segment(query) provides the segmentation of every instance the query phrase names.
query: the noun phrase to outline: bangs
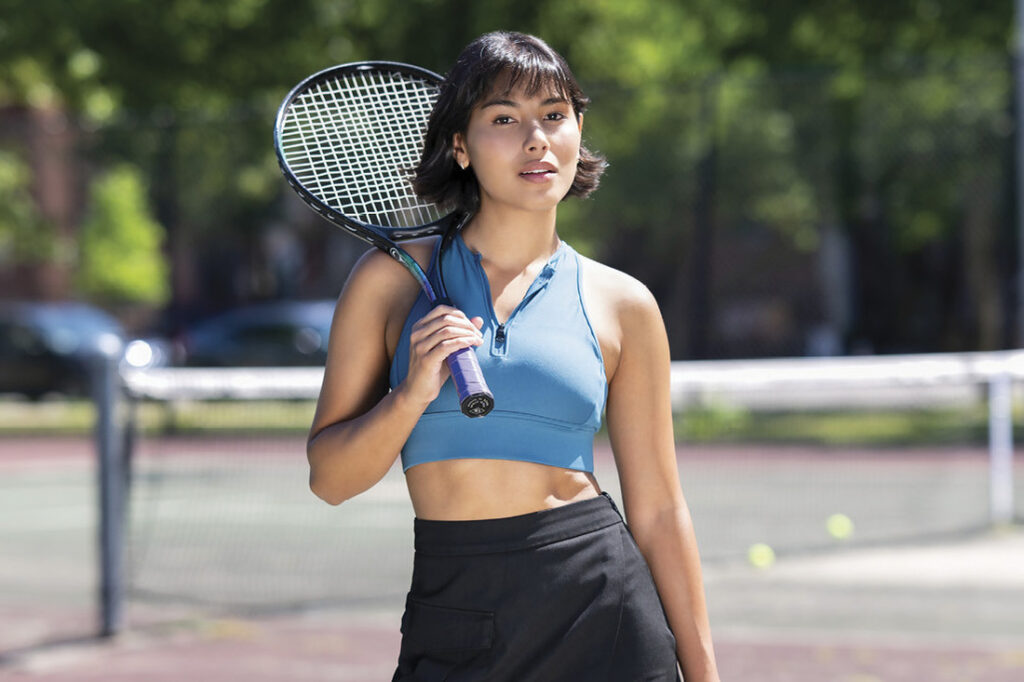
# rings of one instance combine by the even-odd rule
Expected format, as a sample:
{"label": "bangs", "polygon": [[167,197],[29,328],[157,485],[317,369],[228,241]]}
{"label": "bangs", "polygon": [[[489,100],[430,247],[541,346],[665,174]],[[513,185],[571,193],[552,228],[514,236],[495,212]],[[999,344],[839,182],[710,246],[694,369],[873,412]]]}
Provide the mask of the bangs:
{"label": "bangs", "polygon": [[544,94],[556,95],[571,103],[577,116],[581,115],[589,104],[589,100],[583,93],[565,60],[543,42],[531,36],[511,33],[487,35],[475,49],[469,49],[462,56],[449,76],[459,91],[455,98],[461,100],[465,117],[462,128],[468,121],[468,113],[489,96],[502,95],[520,89],[529,97]]}
{"label": "bangs", "polygon": [[[485,77],[480,85],[479,97],[472,103],[475,109],[485,98],[507,95],[519,89],[529,98],[540,95],[557,96],[572,103],[577,115],[583,112],[576,107],[580,99],[584,99],[581,92],[574,92],[574,82],[557,65],[536,59],[530,59],[528,63],[520,63],[527,60],[519,60],[515,63],[497,65],[494,75]],[[484,84],[490,84],[485,91]]]}

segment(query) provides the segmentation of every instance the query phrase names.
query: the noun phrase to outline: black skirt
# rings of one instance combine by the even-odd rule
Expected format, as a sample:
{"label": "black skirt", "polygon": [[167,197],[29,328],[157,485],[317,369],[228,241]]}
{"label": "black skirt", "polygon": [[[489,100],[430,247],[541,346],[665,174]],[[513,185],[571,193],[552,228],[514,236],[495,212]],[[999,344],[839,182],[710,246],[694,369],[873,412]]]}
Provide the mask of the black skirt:
{"label": "black skirt", "polygon": [[402,621],[402,640],[398,667],[392,681],[507,682],[674,682],[679,680],[674,639],[646,563],[609,495],[604,495],[550,510],[508,518],[467,521],[415,521],[415,556],[412,583]]}

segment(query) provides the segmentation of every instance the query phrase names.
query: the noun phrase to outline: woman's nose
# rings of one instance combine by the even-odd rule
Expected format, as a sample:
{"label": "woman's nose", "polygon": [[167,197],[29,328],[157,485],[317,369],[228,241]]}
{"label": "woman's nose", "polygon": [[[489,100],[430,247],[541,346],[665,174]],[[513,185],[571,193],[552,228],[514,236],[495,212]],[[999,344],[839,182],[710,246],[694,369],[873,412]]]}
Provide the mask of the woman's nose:
{"label": "woman's nose", "polygon": [[533,125],[528,134],[524,146],[528,152],[546,151],[549,145],[545,134],[540,125]]}

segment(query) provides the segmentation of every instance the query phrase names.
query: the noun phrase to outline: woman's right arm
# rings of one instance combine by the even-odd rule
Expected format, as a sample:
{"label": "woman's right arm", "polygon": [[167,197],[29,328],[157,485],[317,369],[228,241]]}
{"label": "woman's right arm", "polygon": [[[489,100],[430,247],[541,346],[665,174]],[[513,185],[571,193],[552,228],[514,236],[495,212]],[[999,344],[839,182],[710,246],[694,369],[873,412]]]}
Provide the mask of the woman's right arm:
{"label": "woman's right arm", "polygon": [[408,377],[390,393],[387,380],[389,361],[386,338],[389,317],[403,301],[408,306],[411,277],[398,263],[376,249],[363,256],[354,268],[338,300],[332,324],[324,378],[307,445],[311,491],[330,504],[338,504],[370,488],[388,472],[420,416],[437,395],[449,373],[443,359],[453,351],[480,343],[477,326],[456,309],[438,306],[415,324],[410,337],[410,361]]}

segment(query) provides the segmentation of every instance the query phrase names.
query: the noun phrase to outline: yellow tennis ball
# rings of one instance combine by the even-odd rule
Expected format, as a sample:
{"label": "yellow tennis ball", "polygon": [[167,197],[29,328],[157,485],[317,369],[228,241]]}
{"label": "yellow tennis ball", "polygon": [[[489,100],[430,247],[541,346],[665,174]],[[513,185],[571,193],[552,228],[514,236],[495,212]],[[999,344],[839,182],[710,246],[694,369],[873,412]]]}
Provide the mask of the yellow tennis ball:
{"label": "yellow tennis ball", "polygon": [[832,537],[840,540],[844,540],[850,537],[854,530],[854,523],[847,515],[840,513],[836,513],[829,516],[826,522],[826,528],[828,532]]}
{"label": "yellow tennis ball", "polygon": [[775,561],[775,555],[774,551],[769,545],[762,543],[757,543],[750,546],[748,550],[748,560],[753,567],[760,569],[765,569],[770,567]]}

